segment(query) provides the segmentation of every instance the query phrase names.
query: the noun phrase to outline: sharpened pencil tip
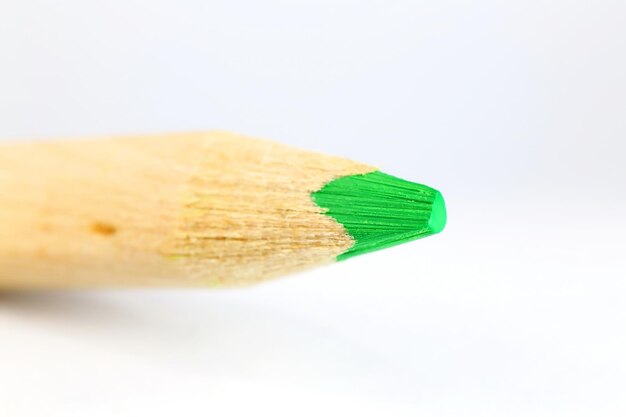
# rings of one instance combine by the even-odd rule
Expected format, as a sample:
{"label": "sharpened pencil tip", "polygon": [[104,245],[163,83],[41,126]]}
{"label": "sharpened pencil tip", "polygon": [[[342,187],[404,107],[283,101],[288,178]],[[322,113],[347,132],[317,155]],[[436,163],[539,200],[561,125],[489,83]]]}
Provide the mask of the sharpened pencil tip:
{"label": "sharpened pencil tip", "polygon": [[432,210],[428,224],[430,231],[431,229],[432,234],[436,234],[440,232],[445,228],[447,221],[447,214],[445,202],[443,197],[441,193],[437,192],[432,206]]}
{"label": "sharpened pencil tip", "polygon": [[342,177],[328,183],[320,190],[311,195],[317,205],[325,209],[324,213],[343,225],[346,231],[354,240],[354,245],[347,251],[336,258],[340,260],[393,246],[439,233],[444,229],[447,219],[445,202],[440,192],[428,186],[407,181],[381,172],[377,171],[366,174]]}

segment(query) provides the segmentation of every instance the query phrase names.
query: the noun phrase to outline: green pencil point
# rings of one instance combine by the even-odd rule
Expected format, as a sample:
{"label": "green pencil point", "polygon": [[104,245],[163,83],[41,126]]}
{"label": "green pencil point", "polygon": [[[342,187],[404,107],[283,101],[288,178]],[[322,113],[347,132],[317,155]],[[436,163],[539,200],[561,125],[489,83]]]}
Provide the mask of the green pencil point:
{"label": "green pencil point", "polygon": [[447,222],[447,213],[444,199],[440,192],[436,192],[435,198],[432,205],[432,210],[428,225],[433,234],[440,233],[444,229]]}
{"label": "green pencil point", "polygon": [[349,250],[337,257],[340,261],[355,256],[393,246],[441,232],[446,225],[447,217],[444,199],[438,191],[427,186],[411,182],[376,171],[368,174],[348,176],[336,179],[327,184],[319,191],[312,193],[312,197],[315,203],[326,210],[325,214],[330,216],[345,227],[346,231],[353,237],[355,243]]}

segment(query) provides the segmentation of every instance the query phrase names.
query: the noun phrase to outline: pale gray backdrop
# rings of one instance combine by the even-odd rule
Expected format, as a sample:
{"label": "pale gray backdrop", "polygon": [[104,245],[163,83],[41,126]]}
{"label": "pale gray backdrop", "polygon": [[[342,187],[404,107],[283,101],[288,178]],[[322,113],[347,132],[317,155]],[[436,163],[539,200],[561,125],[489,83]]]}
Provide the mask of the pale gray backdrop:
{"label": "pale gray backdrop", "polygon": [[621,1],[205,1],[183,0],[36,1],[0,0],[0,141],[224,128],[380,165],[385,171],[439,188],[449,203],[449,227],[442,235],[249,290],[231,292],[151,291],[26,295],[6,294],[0,297],[0,414],[10,416],[264,415],[329,415],[352,412],[368,415],[485,416],[623,416],[626,412],[625,260],[626,152],[626,4]]}

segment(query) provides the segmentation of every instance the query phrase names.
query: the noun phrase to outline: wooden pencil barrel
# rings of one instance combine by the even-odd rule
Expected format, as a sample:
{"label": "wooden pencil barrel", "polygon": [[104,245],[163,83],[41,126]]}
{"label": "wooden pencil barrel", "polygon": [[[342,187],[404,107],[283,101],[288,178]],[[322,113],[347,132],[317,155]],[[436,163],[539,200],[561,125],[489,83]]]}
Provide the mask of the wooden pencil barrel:
{"label": "wooden pencil barrel", "polygon": [[343,159],[295,149],[274,143],[221,132],[210,132],[8,144],[0,145],[0,289],[143,286],[223,286],[248,284],[332,261],[354,243],[343,227],[320,211],[309,195],[336,177],[371,172],[374,168]]}

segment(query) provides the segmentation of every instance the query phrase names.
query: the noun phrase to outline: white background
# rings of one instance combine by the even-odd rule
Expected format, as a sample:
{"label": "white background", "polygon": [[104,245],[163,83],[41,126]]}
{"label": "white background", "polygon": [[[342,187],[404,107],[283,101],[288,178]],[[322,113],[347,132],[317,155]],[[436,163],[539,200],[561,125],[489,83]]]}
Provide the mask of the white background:
{"label": "white background", "polygon": [[372,163],[390,173],[437,187],[448,200],[449,227],[440,235],[250,289],[230,291],[122,291],[0,295],[0,416],[13,416],[406,415],[435,416],[622,416],[626,414],[626,144],[626,4],[622,1],[228,1],[177,0],[41,1],[0,0],[0,139],[5,140],[224,128]]}

